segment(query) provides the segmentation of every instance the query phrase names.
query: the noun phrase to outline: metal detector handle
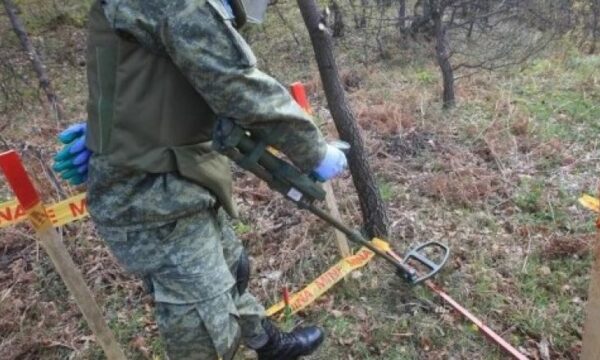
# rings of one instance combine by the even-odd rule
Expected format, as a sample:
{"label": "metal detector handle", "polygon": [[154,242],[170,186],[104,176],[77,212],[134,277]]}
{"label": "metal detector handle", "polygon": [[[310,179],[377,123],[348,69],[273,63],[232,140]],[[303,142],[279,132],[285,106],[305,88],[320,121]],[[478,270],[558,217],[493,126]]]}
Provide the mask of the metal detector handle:
{"label": "metal detector handle", "polygon": [[[412,267],[409,262],[411,260],[415,261],[431,270],[424,275],[411,279],[411,284],[418,284],[432,277],[441,271],[441,270],[449,258],[450,250],[448,246],[436,241],[430,241],[413,247],[404,257],[403,265],[404,264]],[[433,261],[421,252],[428,248],[438,248],[442,250],[443,256],[442,260],[438,262]]]}
{"label": "metal detector handle", "polygon": [[290,163],[270,152],[267,147],[268,144],[254,137],[245,129],[234,123],[230,118],[218,118],[213,131],[213,141],[212,146],[214,150],[227,156],[234,161],[241,167],[253,173],[266,182],[272,189],[297,202],[303,199],[310,202],[325,199],[325,191],[314,180]]}

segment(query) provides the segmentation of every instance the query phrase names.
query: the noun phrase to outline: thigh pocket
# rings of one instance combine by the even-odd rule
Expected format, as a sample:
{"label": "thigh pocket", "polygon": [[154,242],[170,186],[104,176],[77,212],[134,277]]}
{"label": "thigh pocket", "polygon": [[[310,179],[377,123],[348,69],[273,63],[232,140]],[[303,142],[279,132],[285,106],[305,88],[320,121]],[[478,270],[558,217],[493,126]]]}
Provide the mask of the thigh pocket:
{"label": "thigh pocket", "polygon": [[155,301],[176,304],[186,304],[197,302],[203,302],[225,292],[229,292],[235,283],[234,279],[224,261],[223,264],[203,274],[192,274],[184,276],[178,276],[159,274],[152,274],[151,277],[154,293]]}
{"label": "thigh pocket", "polygon": [[155,301],[176,304],[187,304],[206,301],[216,297],[230,290],[235,282],[223,254],[220,230],[216,225],[216,221],[211,212],[207,211],[178,221],[175,231],[168,238],[162,246],[163,267],[150,274],[154,288]]}
{"label": "thigh pocket", "polygon": [[113,228],[97,226],[98,233],[105,241],[113,254],[119,262],[127,271],[142,274],[152,273],[163,266],[164,253],[162,244],[176,229],[178,225],[177,221],[157,226],[143,226],[124,228]]}

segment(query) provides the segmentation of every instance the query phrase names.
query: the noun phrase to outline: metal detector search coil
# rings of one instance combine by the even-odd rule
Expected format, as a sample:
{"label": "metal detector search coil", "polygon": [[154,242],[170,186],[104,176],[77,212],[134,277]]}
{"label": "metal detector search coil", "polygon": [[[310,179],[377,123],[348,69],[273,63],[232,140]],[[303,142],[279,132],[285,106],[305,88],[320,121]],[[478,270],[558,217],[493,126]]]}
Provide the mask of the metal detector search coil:
{"label": "metal detector search coil", "polygon": [[[449,258],[450,250],[447,245],[435,241],[432,241],[415,246],[406,253],[403,263],[408,266],[410,266],[411,260],[418,263],[430,270],[426,274],[419,276],[417,275],[415,278],[411,279],[413,284],[418,284],[432,277],[436,274],[441,271]],[[423,252],[428,249],[438,249],[441,253],[441,260],[438,262],[432,260]]]}

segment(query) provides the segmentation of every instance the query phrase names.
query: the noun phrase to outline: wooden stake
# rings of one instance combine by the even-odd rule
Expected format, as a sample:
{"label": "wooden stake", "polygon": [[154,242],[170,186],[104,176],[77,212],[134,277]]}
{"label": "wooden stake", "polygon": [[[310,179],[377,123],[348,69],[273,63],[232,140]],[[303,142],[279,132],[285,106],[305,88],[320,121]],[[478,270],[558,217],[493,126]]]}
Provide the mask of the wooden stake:
{"label": "wooden stake", "polygon": [[11,151],[0,154],[0,168],[4,173],[10,185],[36,231],[41,247],[46,251],[70,293],[74,298],[96,338],[105,353],[108,360],[127,360],[114,336],[104,319],[103,315],[92,294],[68,252],[58,233],[53,227],[37,192],[23,166],[20,158],[15,151]]}
{"label": "wooden stake", "polygon": [[595,263],[592,269],[591,278],[589,287],[588,298],[586,309],[587,313],[587,318],[584,326],[583,341],[583,346],[581,358],[583,360],[596,360],[600,359],[600,243],[597,239],[596,249],[595,253],[596,257]]}
{"label": "wooden stake", "polygon": [[[295,82],[290,85],[290,92],[295,101],[309,114],[312,114],[312,110],[306,93],[304,85],[300,82]],[[326,193],[326,204],[329,211],[334,218],[341,219],[341,217],[335,196],[330,182],[325,182],[323,186]],[[334,229],[337,245],[342,257],[346,257],[352,254],[351,253],[347,238],[343,233],[336,229]]]}
{"label": "wooden stake", "polygon": [[[332,216],[337,219],[341,219],[341,217],[331,183],[329,181],[322,185],[326,192],[326,201],[327,207]],[[346,237],[343,233],[336,229],[334,229],[336,240],[337,245],[342,257],[346,257],[352,255],[349,247],[348,241]]]}

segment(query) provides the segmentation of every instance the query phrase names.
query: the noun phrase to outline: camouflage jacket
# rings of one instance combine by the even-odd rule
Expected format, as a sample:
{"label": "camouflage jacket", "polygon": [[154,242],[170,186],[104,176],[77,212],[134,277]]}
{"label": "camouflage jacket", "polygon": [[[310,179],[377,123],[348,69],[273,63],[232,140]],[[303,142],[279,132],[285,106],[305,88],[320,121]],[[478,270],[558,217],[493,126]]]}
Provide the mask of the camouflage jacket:
{"label": "camouflage jacket", "polygon": [[293,101],[286,88],[272,78],[256,68],[256,60],[249,46],[232,25],[230,14],[220,0],[103,0],[107,20],[116,31],[130,34],[146,48],[169,56],[216,114],[234,119],[243,127],[263,132],[270,144],[284,152],[300,168],[307,171],[314,169],[325,154],[326,144],[310,117]]}
{"label": "camouflage jacket", "polygon": [[[302,170],[309,171],[315,168],[324,155],[326,144],[318,129],[307,114],[293,101],[286,88],[271,77],[256,68],[256,60],[249,46],[232,25],[232,15],[220,0],[102,0],[102,6],[108,22],[116,32],[132,37],[144,47],[153,53],[169,57],[215,113],[232,119],[242,126],[260,134],[270,144],[282,151]],[[213,204],[214,200],[209,192],[200,188],[184,192],[189,195],[178,201],[182,194],[181,189],[196,185],[173,174],[166,175],[137,173],[114,167],[98,156],[90,162],[90,178],[88,190],[90,210],[96,222],[118,226],[168,220],[188,215]],[[170,185],[163,185],[167,177]]]}

